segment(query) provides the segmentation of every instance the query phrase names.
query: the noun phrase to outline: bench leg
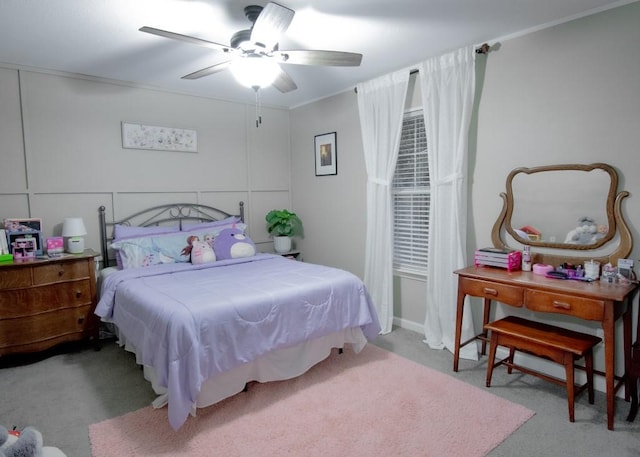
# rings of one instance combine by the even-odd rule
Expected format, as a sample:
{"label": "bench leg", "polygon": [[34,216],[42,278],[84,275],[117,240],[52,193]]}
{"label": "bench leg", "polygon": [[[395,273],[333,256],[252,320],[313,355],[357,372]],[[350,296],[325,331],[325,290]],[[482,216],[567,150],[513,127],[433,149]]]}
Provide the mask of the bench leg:
{"label": "bench leg", "polygon": [[508,361],[510,365],[509,365],[507,370],[508,374],[512,374],[513,370],[512,365],[514,361],[515,349],[515,347],[510,347],[509,350],[509,356]]}
{"label": "bench leg", "polygon": [[630,398],[631,404],[629,413],[627,417],[627,422],[634,422],[638,409],[639,405],[638,398],[638,377],[632,376],[630,378]]}
{"label": "bench leg", "polygon": [[492,332],[491,336],[490,347],[489,355],[487,363],[486,387],[490,387],[493,370],[494,366],[494,362],[498,344],[498,337],[496,333]]}
{"label": "bench leg", "polygon": [[574,410],[575,396],[574,387],[575,389],[574,380],[574,359],[573,354],[565,353],[564,358],[564,363],[566,374],[566,385],[568,401],[569,418],[570,422],[574,422]]}
{"label": "bench leg", "polygon": [[588,350],[585,355],[585,367],[586,369],[587,381],[588,399],[590,404],[594,404],[594,393],[593,370],[593,354],[592,350]]}

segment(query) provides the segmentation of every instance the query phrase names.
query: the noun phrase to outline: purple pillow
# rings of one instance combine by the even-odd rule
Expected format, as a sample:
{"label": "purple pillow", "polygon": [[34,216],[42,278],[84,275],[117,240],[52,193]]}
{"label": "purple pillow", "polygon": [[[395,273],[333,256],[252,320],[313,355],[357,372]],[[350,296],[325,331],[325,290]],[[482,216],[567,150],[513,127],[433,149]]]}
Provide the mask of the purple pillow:
{"label": "purple pillow", "polygon": [[116,224],[114,227],[114,241],[126,238],[130,238],[151,235],[177,232],[180,230],[178,226],[153,226],[145,227],[131,226]]}
{"label": "purple pillow", "polygon": [[239,224],[242,222],[238,216],[231,216],[222,220],[209,222],[205,222],[196,224],[182,224],[182,231],[196,231],[205,230],[213,228],[226,228],[227,225],[230,229],[234,224]]}

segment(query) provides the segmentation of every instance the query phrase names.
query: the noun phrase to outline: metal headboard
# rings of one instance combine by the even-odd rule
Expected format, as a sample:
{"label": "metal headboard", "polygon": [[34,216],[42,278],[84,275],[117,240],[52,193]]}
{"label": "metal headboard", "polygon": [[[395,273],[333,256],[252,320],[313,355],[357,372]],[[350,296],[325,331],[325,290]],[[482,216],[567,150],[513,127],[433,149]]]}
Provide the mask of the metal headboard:
{"label": "metal headboard", "polygon": [[[113,237],[108,235],[108,227],[110,227],[112,233],[114,225],[122,225],[143,227],[156,226],[168,223],[173,223],[177,222],[181,230],[184,221],[197,222],[208,222],[220,220],[233,216],[233,215],[217,208],[205,205],[188,203],[175,203],[156,206],[143,210],[117,221],[109,222],[106,221],[106,210],[105,206],[100,206],[99,210],[101,249],[104,265],[107,268],[110,264],[108,253],[109,242]],[[235,215],[244,223],[244,202],[239,201],[239,214]]]}

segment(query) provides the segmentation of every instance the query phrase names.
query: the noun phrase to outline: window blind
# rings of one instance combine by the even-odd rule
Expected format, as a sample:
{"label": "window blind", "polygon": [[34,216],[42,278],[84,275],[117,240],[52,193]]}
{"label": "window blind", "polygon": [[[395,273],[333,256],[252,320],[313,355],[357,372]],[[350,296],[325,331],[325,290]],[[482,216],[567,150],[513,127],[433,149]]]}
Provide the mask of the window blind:
{"label": "window blind", "polygon": [[404,119],[398,157],[392,185],[394,226],[394,269],[419,274],[426,274],[428,247],[430,184],[426,133],[422,111],[406,114]]}

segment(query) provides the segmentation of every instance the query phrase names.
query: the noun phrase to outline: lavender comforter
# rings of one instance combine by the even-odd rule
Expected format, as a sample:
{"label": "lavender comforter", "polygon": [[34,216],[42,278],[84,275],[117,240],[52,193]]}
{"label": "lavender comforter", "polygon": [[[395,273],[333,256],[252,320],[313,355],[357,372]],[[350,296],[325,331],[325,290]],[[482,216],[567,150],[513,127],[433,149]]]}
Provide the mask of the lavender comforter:
{"label": "lavender comforter", "polygon": [[176,430],[185,422],[195,402],[204,381],[243,363],[251,361],[272,350],[287,347],[351,327],[360,327],[367,339],[374,339],[380,330],[374,306],[362,282],[355,275],[339,269],[289,260],[276,255],[262,254],[251,258],[226,260],[197,266],[188,263],[159,265],[146,268],[121,270],[105,278],[96,312],[105,322],[113,322],[142,356],[142,363],[154,367],[159,385],[168,388],[168,415],[171,426]]}

